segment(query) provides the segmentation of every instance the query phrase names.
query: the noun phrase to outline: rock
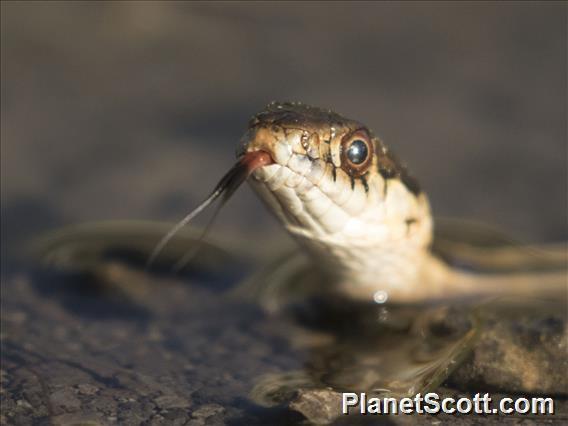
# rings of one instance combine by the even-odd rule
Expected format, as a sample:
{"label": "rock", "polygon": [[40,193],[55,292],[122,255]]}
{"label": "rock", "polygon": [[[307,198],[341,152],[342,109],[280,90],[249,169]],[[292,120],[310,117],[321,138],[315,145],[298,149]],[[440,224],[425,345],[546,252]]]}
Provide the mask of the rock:
{"label": "rock", "polygon": [[224,412],[225,410],[223,407],[217,404],[208,404],[200,406],[197,410],[192,412],[192,417],[196,419],[205,419]]}
{"label": "rock", "polygon": [[98,393],[99,389],[97,386],[92,385],[88,383],[85,383],[77,385],[77,389],[79,394],[87,396],[96,395],[94,394]]}
{"label": "rock", "polygon": [[25,400],[17,400],[16,403],[17,406],[22,407],[28,409],[33,409],[32,405],[27,401]]}
{"label": "rock", "polygon": [[328,424],[332,422],[341,415],[341,394],[328,389],[316,389],[312,390],[299,390],[297,396],[290,402],[289,407],[293,410],[300,412],[311,422],[317,424]]}
{"label": "rock", "polygon": [[447,382],[461,389],[474,388],[509,392],[564,395],[568,395],[568,334],[565,319],[560,316],[551,315],[529,316],[513,319],[500,317],[496,312],[488,318],[483,328],[479,341],[465,363],[455,371]]}
{"label": "rock", "polygon": [[104,421],[100,417],[94,414],[86,413],[67,413],[56,416],[52,418],[52,424],[55,426],[69,426],[73,425],[90,426],[103,426],[109,423]]}
{"label": "rock", "polygon": [[218,404],[206,404],[201,406],[191,414],[192,419],[186,424],[189,426],[200,426],[211,423],[216,424],[217,422],[211,420],[218,420],[222,424],[225,422],[221,419],[217,417],[225,413],[225,408]]}
{"label": "rock", "polygon": [[55,412],[63,412],[76,411],[81,408],[81,402],[77,399],[72,390],[68,389],[62,389],[52,393],[49,397],[50,403],[52,407]]}
{"label": "rock", "polygon": [[159,408],[167,410],[167,409],[182,408],[187,408],[191,405],[190,401],[185,398],[175,395],[163,395],[155,399],[155,403]]}

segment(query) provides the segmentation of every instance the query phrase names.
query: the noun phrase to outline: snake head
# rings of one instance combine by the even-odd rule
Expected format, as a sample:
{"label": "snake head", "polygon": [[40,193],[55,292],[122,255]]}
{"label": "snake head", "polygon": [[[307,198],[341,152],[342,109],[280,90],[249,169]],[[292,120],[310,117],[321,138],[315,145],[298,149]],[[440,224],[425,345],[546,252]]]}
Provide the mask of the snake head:
{"label": "snake head", "polygon": [[376,159],[374,155],[375,146],[380,143],[365,126],[354,120],[348,119],[330,110],[314,107],[299,103],[271,103],[261,112],[255,115],[249,122],[249,128],[243,139],[238,155],[257,150],[263,150],[269,152],[278,164],[286,166],[294,155],[305,157],[306,161],[322,160],[333,165],[334,169],[342,169],[345,173],[354,178],[359,178],[367,173]]}
{"label": "snake head", "polygon": [[340,168],[352,180],[359,178],[365,183],[365,178],[369,173],[378,172],[386,179],[400,179],[408,189],[416,195],[421,192],[416,180],[408,174],[407,170],[378,138],[362,123],[345,117],[331,110],[315,107],[300,103],[281,103],[273,102],[250,120],[248,130],[242,139],[237,153],[237,157],[251,151],[264,150],[271,154],[275,162],[285,166],[294,154],[306,156],[310,160],[322,160],[333,165],[335,174]]}
{"label": "snake head", "polygon": [[[251,172],[248,181],[293,236],[297,238],[317,256],[320,264],[323,258],[328,258],[336,270],[339,264],[342,271],[357,269],[372,271],[377,270],[361,263],[370,261],[369,254],[378,247],[382,250],[426,249],[431,239],[431,223],[428,202],[417,183],[378,137],[366,125],[329,110],[298,103],[272,103],[251,119],[236,155],[242,158],[255,152],[264,152],[271,156],[272,162]],[[349,271],[349,277],[358,276]]]}
{"label": "snake head", "polygon": [[[171,238],[184,226],[216,200],[222,199],[216,212],[246,179],[291,234],[298,239],[315,258],[314,264],[335,281],[339,281],[345,293],[365,299],[397,290],[406,293],[414,288],[403,284],[416,281],[420,275],[421,264],[432,238],[432,223],[427,199],[416,183],[380,140],[364,125],[332,111],[297,103],[271,103],[264,110],[253,117],[237,151],[238,161],[221,179],[207,198],[173,227],[156,246],[149,258],[148,265],[152,263]],[[181,268],[185,263],[185,256],[181,263]]]}
{"label": "snake head", "polygon": [[[247,131],[241,140],[237,154],[240,158],[253,152],[265,152],[272,158],[273,164],[258,169],[252,174],[253,180],[266,184],[271,192],[286,188],[293,190],[300,199],[319,198],[327,198],[335,204],[348,210],[351,216],[357,216],[367,210],[369,197],[386,198],[388,181],[395,182],[395,186],[401,184],[410,195],[417,197],[421,192],[416,180],[409,175],[406,169],[371,130],[358,121],[347,118],[331,110],[319,108],[300,103],[273,103],[251,118]],[[367,200],[356,200],[363,197]]]}

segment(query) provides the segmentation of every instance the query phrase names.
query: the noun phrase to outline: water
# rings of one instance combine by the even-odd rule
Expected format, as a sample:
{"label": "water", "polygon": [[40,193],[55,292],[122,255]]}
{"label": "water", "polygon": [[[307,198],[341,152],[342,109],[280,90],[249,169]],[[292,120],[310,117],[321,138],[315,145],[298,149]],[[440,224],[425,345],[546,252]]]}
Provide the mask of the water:
{"label": "water", "polygon": [[[440,389],[442,384],[468,392],[493,390],[498,391],[545,393],[565,387],[565,317],[562,308],[530,303],[473,304],[456,306],[394,306],[382,298],[383,303],[354,304],[322,294],[317,272],[300,254],[289,253],[258,270],[229,252],[206,242],[182,275],[171,275],[169,266],[194,243],[196,234],[190,229],[174,239],[150,274],[142,269],[148,253],[168,226],[124,223],[77,228],[49,238],[38,252],[43,264],[29,280],[22,276],[9,287],[14,295],[6,306],[6,365],[33,363],[36,373],[50,384],[48,401],[59,388],[68,391],[67,399],[45,416],[65,416],[76,399],[80,402],[80,420],[99,419],[101,411],[117,416],[164,416],[171,419],[191,419],[194,412],[205,412],[223,422],[266,423],[300,423],[303,415],[317,422],[321,411],[313,406],[322,391],[332,399],[342,391],[401,397]],[[96,399],[78,392],[87,385],[96,387]],[[8,389],[23,378],[9,369]],[[326,422],[335,419],[340,405],[332,403]],[[45,399],[45,388],[25,391]],[[553,375],[553,380],[534,380],[534,377]],[[97,409],[95,400],[108,401]],[[504,366],[514,367],[509,377]],[[505,371],[500,377],[495,368]]]}

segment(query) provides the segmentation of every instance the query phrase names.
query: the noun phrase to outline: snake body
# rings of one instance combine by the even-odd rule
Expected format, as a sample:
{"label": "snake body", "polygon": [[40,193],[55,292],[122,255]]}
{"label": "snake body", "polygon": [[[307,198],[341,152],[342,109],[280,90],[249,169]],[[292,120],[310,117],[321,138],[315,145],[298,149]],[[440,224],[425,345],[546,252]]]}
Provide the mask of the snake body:
{"label": "snake body", "polygon": [[566,288],[566,271],[541,272],[535,286],[535,276],[527,273],[480,276],[452,267],[432,251],[433,223],[428,197],[408,171],[377,136],[363,124],[332,111],[297,103],[272,103],[252,118],[236,155],[242,156],[261,151],[270,154],[273,163],[255,169],[248,181],[290,234],[310,253],[315,266],[326,276],[330,291],[357,300],[393,301],[397,304],[475,295],[495,295],[509,293],[537,295]]}
{"label": "snake body", "polygon": [[[148,264],[156,259],[180,228],[219,197],[226,200],[244,180],[248,181],[268,207],[311,258],[309,275],[302,271],[304,278],[318,277],[318,282],[310,285],[323,294],[330,293],[350,300],[367,302],[422,303],[450,299],[507,295],[551,298],[555,300],[566,300],[568,259],[566,245],[547,252],[532,247],[503,244],[502,238],[491,229],[485,228],[464,231],[455,226],[435,229],[428,198],[416,180],[383,142],[366,125],[329,110],[298,103],[272,103],[251,119],[237,151],[238,162],[221,180],[207,199],[165,235],[150,254]],[[146,247],[131,241],[131,233],[141,232],[135,224],[113,223],[66,229],[47,236],[38,242],[36,250],[49,263],[74,267],[103,257],[104,251],[118,248],[139,251],[141,256],[149,256]],[[163,235],[163,227],[145,225],[143,242],[154,244],[156,235]],[[189,256],[184,256],[178,264],[182,266],[196,253],[194,244]],[[490,245],[477,245],[479,235]],[[279,270],[291,266],[278,264]],[[463,268],[464,263],[475,266]]]}

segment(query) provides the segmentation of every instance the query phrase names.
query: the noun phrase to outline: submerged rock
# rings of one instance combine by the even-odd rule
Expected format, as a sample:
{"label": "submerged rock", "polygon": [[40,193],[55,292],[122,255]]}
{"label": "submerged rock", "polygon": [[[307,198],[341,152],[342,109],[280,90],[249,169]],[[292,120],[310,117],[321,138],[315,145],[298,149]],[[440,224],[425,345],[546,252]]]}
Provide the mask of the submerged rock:
{"label": "submerged rock", "polygon": [[490,314],[472,353],[461,367],[455,370],[448,382],[461,389],[470,389],[474,388],[526,394],[568,395],[568,333],[565,316],[558,314],[545,314],[515,318],[501,318],[497,312]]}

